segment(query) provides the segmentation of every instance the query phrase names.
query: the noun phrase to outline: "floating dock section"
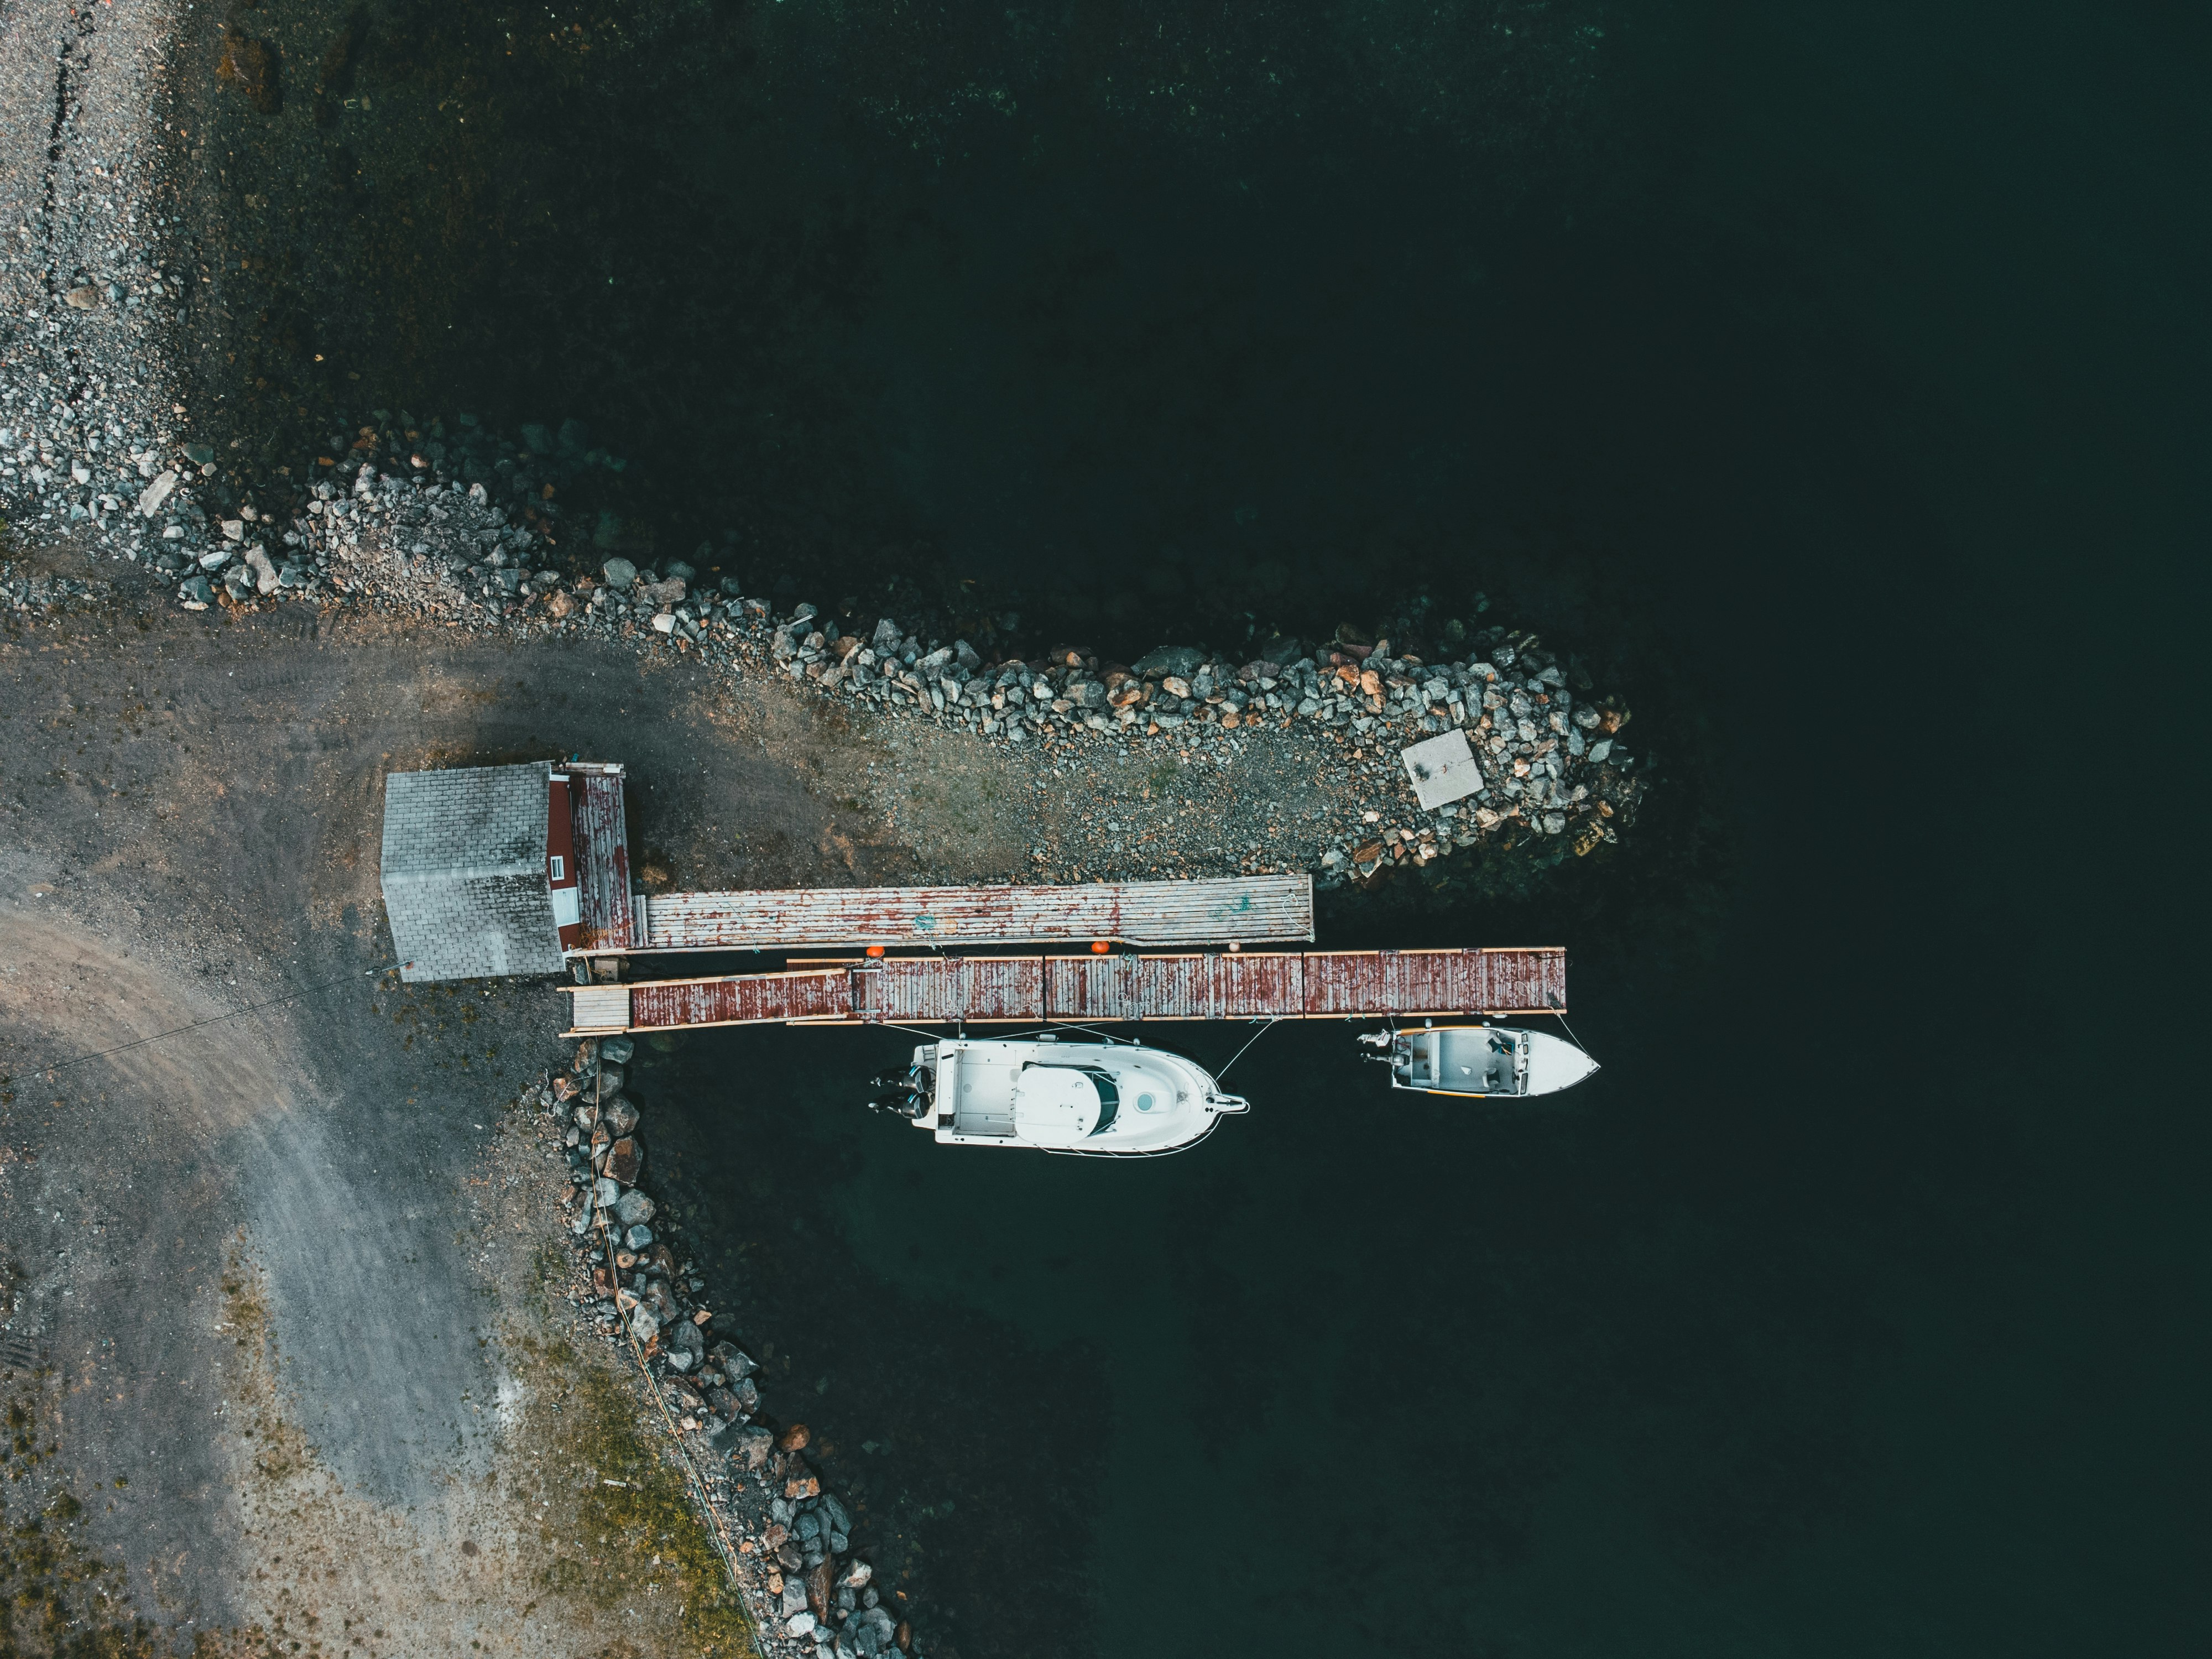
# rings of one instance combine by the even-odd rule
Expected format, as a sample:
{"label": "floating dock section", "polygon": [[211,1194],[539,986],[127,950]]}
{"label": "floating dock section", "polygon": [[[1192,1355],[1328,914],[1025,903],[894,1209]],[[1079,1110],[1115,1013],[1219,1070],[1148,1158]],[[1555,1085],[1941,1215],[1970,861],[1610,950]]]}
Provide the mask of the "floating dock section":
{"label": "floating dock section", "polygon": [[1312,941],[1314,933],[1311,878],[1303,874],[1174,881],[966,888],[941,886],[683,893],[647,898],[643,943],[631,949],[668,952],[849,945],[1012,945],[1103,941],[1158,948]]}
{"label": "floating dock section", "polygon": [[775,973],[563,988],[573,998],[570,1036],[752,1024],[977,1024],[1539,1014],[1566,1012],[1565,954],[1563,947],[1375,951],[881,957],[817,962]]}

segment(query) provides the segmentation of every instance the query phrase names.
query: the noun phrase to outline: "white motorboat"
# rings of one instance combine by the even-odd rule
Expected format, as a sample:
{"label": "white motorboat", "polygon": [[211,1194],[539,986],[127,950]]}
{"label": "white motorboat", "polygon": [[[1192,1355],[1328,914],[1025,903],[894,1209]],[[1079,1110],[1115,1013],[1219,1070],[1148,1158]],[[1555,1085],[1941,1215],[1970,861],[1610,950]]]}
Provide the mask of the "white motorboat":
{"label": "white motorboat", "polygon": [[1388,1060],[1393,1088],[1461,1097],[1534,1097],[1571,1088],[1599,1069],[1598,1063],[1572,1042],[1545,1032],[1478,1024],[1428,1026],[1364,1035],[1358,1041],[1385,1051],[1374,1058]]}
{"label": "white motorboat", "polygon": [[952,1039],[917,1046],[910,1071],[896,1087],[896,1108],[944,1144],[1035,1147],[1055,1152],[1091,1156],[1148,1156],[1183,1150],[1207,1135],[1222,1116],[1248,1111],[1248,1101],[1220,1091],[1213,1078],[1192,1062],[1169,1052],[1133,1042],[1062,1040],[1050,1035],[1014,1039]]}

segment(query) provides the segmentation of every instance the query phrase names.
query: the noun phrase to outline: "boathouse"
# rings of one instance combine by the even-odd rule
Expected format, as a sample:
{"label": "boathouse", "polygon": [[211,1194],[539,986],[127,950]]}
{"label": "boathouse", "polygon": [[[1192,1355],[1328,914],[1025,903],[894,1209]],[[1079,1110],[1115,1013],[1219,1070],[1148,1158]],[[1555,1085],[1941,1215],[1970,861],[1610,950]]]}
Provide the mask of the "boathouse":
{"label": "boathouse", "polygon": [[543,763],[387,775],[380,878],[404,979],[413,981],[557,973],[570,957],[628,947],[638,919],[631,893],[621,767],[577,762]]}
{"label": "boathouse", "polygon": [[563,962],[547,869],[549,767],[540,763],[388,775],[381,848],[380,882],[404,980],[416,981],[558,972]]}

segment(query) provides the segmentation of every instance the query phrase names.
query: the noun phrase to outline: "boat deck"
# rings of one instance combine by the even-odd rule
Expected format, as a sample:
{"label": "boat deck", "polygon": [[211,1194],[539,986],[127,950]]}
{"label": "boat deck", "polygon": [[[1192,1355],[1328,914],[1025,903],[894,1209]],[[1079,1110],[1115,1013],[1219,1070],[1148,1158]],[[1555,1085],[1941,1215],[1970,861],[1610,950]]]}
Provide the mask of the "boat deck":
{"label": "boat deck", "polygon": [[1566,1012],[1565,953],[1562,946],[1513,949],[1059,956],[1014,955],[851,958],[805,963],[769,973],[562,988],[573,996],[571,1036],[766,1024],[1028,1024],[1527,1014]]}

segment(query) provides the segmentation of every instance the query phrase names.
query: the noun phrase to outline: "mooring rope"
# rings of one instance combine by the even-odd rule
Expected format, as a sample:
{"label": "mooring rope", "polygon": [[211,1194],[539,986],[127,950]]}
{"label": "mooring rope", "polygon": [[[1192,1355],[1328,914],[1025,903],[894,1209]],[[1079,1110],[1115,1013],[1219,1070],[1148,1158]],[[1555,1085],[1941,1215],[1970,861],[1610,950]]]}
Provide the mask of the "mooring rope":
{"label": "mooring rope", "polygon": [[1214,1074],[1216,1082],[1226,1075],[1229,1069],[1255,1043],[1285,1017],[1277,1015],[1268,1019],[1259,1032],[1255,1033],[1219,1071]]}

